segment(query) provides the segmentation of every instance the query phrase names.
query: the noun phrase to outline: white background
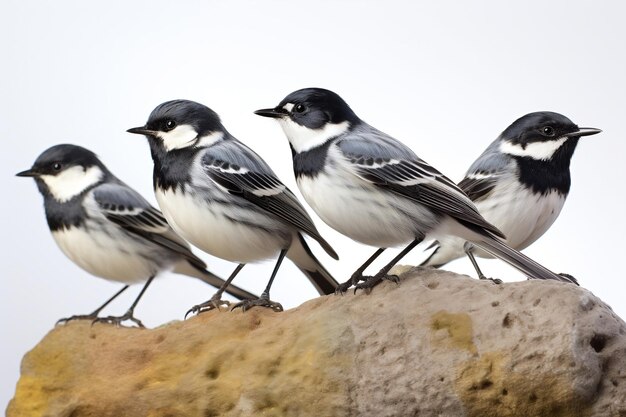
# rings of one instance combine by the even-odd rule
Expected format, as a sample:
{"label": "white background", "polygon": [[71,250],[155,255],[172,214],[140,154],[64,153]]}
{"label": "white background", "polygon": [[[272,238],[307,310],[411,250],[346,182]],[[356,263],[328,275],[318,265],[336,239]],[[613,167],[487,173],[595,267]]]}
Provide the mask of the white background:
{"label": "white background", "polygon": [[[166,99],[185,98],[205,103],[219,113],[230,132],[260,153],[295,192],[288,142],[275,122],[252,114],[255,109],[275,106],[288,92],[305,87],[326,87],[339,93],[364,120],[409,144],[419,155],[456,181],[489,143],[515,119],[531,111],[546,110],[561,112],[580,125],[602,128],[603,134],[581,139],[571,165],[573,184],[569,199],[553,228],[525,253],[557,272],[573,273],[580,282],[626,318],[623,238],[626,232],[624,185],[626,66],[624,7],[620,2],[524,1],[515,6],[497,1],[460,2],[272,1],[166,1],[46,2],[4,0],[1,19],[0,112],[2,212],[2,274],[0,284],[0,405],[4,406],[13,395],[21,357],[51,329],[58,318],[91,311],[121,286],[92,277],[75,266],[58,251],[47,229],[40,196],[32,180],[13,177],[16,172],[27,169],[44,149],[61,142],[80,144],[97,152],[112,171],[152,201],[151,177],[152,165],[145,138],[124,131],[144,124],[151,110]],[[136,312],[150,327],[181,318],[186,308],[209,297],[214,290],[190,279],[168,275],[155,282]],[[313,249],[341,282],[373,251],[329,230],[314,216],[319,228],[343,258],[339,263],[331,260],[312,242]],[[271,297],[291,308],[317,295],[301,274],[287,261],[276,280]],[[266,263],[245,267],[236,283],[260,294],[274,264]],[[500,261],[481,261],[486,273],[509,281],[522,278]],[[203,254],[213,271],[226,276],[235,266]],[[139,289],[135,287],[107,312],[122,314]],[[465,258],[447,266],[453,271],[474,274]],[[403,263],[418,264],[424,256],[418,248]]]}

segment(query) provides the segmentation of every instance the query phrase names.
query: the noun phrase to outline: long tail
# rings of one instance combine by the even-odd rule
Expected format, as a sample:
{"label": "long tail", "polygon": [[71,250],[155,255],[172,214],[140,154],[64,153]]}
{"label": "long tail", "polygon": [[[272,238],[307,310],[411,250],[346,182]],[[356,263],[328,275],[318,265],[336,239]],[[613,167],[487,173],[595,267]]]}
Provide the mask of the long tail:
{"label": "long tail", "polygon": [[[218,288],[226,281],[205,269],[186,260],[185,260],[178,263],[172,272],[178,273],[197,278],[208,284]],[[249,299],[256,299],[260,297],[234,285],[230,284],[226,289],[225,292],[240,300]]]}
{"label": "long tail", "polygon": [[304,239],[302,235],[298,233],[287,253],[287,257],[305,274],[316,289],[320,295],[334,294],[336,288],[339,284],[332,276],[322,265],[313,254]]}
{"label": "long tail", "polygon": [[556,274],[546,268],[535,261],[516,250],[510,247],[497,237],[483,235],[479,235],[475,238],[467,240],[479,247],[493,256],[502,260],[523,273],[530,278],[539,279],[550,279],[565,282],[572,283],[579,285],[577,281],[572,277],[564,276]]}

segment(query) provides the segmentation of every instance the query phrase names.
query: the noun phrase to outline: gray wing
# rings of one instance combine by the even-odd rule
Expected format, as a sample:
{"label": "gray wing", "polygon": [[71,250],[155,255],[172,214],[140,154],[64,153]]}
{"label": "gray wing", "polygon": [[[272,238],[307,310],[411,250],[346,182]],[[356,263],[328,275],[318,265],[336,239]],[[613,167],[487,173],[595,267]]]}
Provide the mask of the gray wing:
{"label": "gray wing", "polygon": [[202,269],[206,269],[206,264],[192,253],[187,243],[173,231],[160,211],[153,207],[136,191],[122,183],[105,183],[96,187],[93,191],[94,198],[100,209],[107,219],[133,234],[140,236],[149,241],[179,254],[193,265]]}
{"label": "gray wing", "polygon": [[308,214],[292,192],[280,181],[268,165],[257,154],[237,140],[232,138],[207,149],[202,158],[202,167],[208,177],[232,194],[243,198],[315,239],[332,258],[338,259],[338,256],[331,246],[322,238]]}
{"label": "gray wing", "polygon": [[391,137],[369,126],[365,125],[355,130],[354,134],[343,137],[335,143],[358,176],[378,186],[427,206],[436,211],[450,216],[467,225],[473,225],[490,231],[499,236],[503,236],[501,232],[482,217],[474,205],[459,187],[437,170],[416,156],[408,147]]}
{"label": "gray wing", "polygon": [[501,176],[510,172],[511,170],[516,169],[514,160],[509,156],[499,152],[500,138],[493,142],[469,168],[464,178],[460,181],[458,185],[468,196],[474,202],[480,201],[488,198]]}

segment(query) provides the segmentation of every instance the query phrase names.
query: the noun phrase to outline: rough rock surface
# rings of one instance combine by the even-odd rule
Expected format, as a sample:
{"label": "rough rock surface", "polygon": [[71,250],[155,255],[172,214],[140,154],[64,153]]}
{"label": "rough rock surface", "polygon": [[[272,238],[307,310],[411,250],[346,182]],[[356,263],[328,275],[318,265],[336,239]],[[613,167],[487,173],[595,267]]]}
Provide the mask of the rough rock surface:
{"label": "rough rock surface", "polygon": [[104,417],[250,416],[626,416],[626,324],[590,292],[569,284],[533,280],[499,285],[442,271],[415,269],[404,272],[400,286],[387,281],[368,294],[322,297],[280,314],[257,307],[245,313],[216,311],[150,330],[124,328],[76,322],[54,328],[24,359],[16,393],[7,410],[7,416]]}

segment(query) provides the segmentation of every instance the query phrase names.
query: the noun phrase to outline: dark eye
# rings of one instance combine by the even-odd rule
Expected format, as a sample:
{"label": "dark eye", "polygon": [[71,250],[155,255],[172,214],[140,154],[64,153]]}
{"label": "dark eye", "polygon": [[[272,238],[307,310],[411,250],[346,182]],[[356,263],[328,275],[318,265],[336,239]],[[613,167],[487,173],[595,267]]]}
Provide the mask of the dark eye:
{"label": "dark eye", "polygon": [[541,131],[545,136],[547,136],[551,137],[555,135],[555,129],[550,126],[546,126],[542,128]]}
{"label": "dark eye", "polygon": [[302,104],[298,104],[294,107],[294,111],[297,113],[301,113],[305,111],[306,107]]}
{"label": "dark eye", "polygon": [[174,129],[176,126],[176,122],[172,120],[168,120],[166,121],[165,122],[165,129],[169,131],[170,130]]}
{"label": "dark eye", "polygon": [[55,171],[60,171],[62,167],[61,163],[56,162],[56,163],[52,164],[54,165],[52,166]]}

